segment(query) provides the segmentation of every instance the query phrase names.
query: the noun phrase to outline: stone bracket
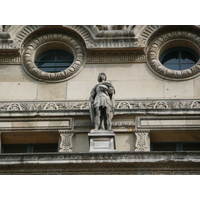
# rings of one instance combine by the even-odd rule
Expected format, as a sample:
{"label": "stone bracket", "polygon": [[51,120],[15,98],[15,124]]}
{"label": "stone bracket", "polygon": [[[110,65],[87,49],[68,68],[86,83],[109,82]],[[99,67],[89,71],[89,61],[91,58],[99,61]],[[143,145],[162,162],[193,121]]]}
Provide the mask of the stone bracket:
{"label": "stone bracket", "polygon": [[60,147],[59,152],[72,152],[73,142],[72,144],[72,139],[74,135],[74,131],[72,130],[59,130],[60,136],[59,149]]}
{"label": "stone bracket", "polygon": [[135,131],[136,139],[136,145],[135,145],[136,147],[135,151],[150,151],[150,135],[149,137],[150,130],[146,130],[144,129],[140,130],[136,129]]}

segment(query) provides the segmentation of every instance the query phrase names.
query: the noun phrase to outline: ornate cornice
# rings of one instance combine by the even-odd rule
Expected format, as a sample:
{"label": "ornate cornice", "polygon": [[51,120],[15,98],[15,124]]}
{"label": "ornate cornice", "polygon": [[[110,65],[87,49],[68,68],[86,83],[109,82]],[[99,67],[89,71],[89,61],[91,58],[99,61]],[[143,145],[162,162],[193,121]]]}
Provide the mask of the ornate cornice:
{"label": "ornate cornice", "polygon": [[[73,25],[61,25],[63,26],[59,26],[67,29],[73,31],[81,37],[85,43],[86,47],[86,48],[90,49],[99,48],[108,48],[135,47],[136,45],[136,41],[134,38],[135,35],[133,30],[134,26],[135,25],[126,25],[121,28],[123,29],[117,30],[119,29],[100,30],[95,26]],[[50,29],[54,26],[50,27],[46,27],[45,25],[29,25],[25,26],[19,27],[20,29],[17,33],[9,43],[6,40],[6,43],[1,47],[8,48],[21,48],[22,45],[27,38],[34,33],[39,32],[37,31],[41,29],[50,28]]]}
{"label": "ornate cornice", "polygon": [[100,152],[78,153],[44,153],[20,154],[12,154],[14,155],[6,154],[0,154],[0,166],[1,166],[5,165],[10,163],[8,162],[14,160],[16,165],[21,163],[28,164],[39,164],[39,162],[42,164],[53,164],[58,163],[61,161],[64,163],[73,163],[79,161],[77,162],[84,163],[98,163],[100,159],[103,163],[112,163],[121,162],[126,160],[126,163],[135,163],[135,162],[139,163],[146,162],[150,159],[152,163],[155,162],[159,162],[162,157],[164,161],[165,160],[177,162],[181,162],[184,158],[184,162],[192,162],[197,161],[200,165],[200,152],[164,152],[166,153],[160,152],[119,152],[115,151],[117,152],[104,152],[106,153]]}
{"label": "ornate cornice", "polygon": [[116,101],[116,109],[155,109],[185,109],[196,108],[200,108],[200,100],[198,99],[191,99],[175,100],[169,99],[171,100],[165,99],[155,100],[151,99],[153,100],[148,99],[150,100],[135,100],[129,101],[131,100],[125,101]]}
{"label": "ornate cornice", "polygon": [[[81,110],[88,110],[89,108],[89,101],[83,101],[79,100],[81,101],[56,101],[52,102],[44,101],[0,101],[0,111],[2,112],[17,111],[54,111],[58,110],[62,111],[67,111],[74,110],[72,111]],[[153,110],[178,109],[199,109],[200,107],[200,99],[184,99],[180,100],[172,99],[156,99],[158,100],[152,99],[143,99],[139,100],[116,100],[115,103],[115,109],[118,110]]]}

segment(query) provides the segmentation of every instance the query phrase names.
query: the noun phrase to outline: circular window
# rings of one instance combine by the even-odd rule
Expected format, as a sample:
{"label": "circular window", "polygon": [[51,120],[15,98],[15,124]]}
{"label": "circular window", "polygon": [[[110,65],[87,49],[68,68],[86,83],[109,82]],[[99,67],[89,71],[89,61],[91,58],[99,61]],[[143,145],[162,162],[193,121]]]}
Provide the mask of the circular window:
{"label": "circular window", "polygon": [[200,36],[195,33],[188,31],[170,31],[159,35],[151,40],[150,40],[146,50],[147,65],[154,73],[162,78],[170,80],[185,80],[193,78],[200,75],[200,61],[199,57],[200,53]]}
{"label": "circular window", "polygon": [[73,55],[68,52],[63,50],[56,49],[54,50],[46,51],[36,59],[35,63],[38,68],[43,71],[51,73],[55,73],[60,72],[66,69],[73,63],[74,59]]}
{"label": "circular window", "polygon": [[86,52],[85,47],[81,40],[77,39],[75,36],[65,33],[43,33],[43,34],[36,36],[25,41],[25,45],[22,52],[22,65],[25,71],[33,78],[40,81],[51,82],[56,82],[65,81],[70,79],[78,74],[83,68],[85,64],[86,60]]}
{"label": "circular window", "polygon": [[173,70],[183,70],[191,68],[191,67],[197,63],[199,58],[197,53],[191,49],[190,48],[182,47],[174,47],[176,48],[171,48],[164,52],[160,57],[160,62],[166,67]]}

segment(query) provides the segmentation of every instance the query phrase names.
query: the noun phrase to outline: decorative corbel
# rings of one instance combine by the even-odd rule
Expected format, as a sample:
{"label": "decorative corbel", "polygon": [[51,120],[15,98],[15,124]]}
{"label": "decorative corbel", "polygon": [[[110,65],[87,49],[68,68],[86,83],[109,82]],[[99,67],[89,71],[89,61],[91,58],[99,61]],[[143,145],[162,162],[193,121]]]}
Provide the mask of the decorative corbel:
{"label": "decorative corbel", "polygon": [[150,130],[146,129],[137,129],[135,130],[136,140],[136,145],[135,143],[136,148],[135,151],[150,151],[150,135],[149,137]]}
{"label": "decorative corbel", "polygon": [[72,152],[72,146],[73,146],[72,142],[72,138],[74,135],[74,131],[72,130],[59,130],[60,136],[59,148],[59,152]]}

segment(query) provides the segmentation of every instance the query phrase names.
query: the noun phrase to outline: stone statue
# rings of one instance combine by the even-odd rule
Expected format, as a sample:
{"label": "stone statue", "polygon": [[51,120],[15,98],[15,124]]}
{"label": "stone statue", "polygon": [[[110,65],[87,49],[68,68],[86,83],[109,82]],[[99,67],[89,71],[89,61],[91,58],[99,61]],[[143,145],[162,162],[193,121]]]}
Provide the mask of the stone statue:
{"label": "stone statue", "polygon": [[106,81],[107,78],[105,73],[99,73],[97,81],[98,79],[99,84],[95,85],[90,94],[90,99],[89,97],[90,105],[90,116],[93,124],[95,128],[95,130],[107,130],[111,131],[112,126],[112,122],[111,121],[113,117],[114,113],[114,98],[115,90],[111,83]]}

